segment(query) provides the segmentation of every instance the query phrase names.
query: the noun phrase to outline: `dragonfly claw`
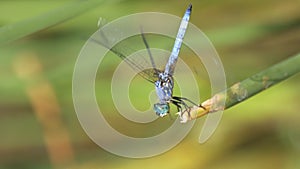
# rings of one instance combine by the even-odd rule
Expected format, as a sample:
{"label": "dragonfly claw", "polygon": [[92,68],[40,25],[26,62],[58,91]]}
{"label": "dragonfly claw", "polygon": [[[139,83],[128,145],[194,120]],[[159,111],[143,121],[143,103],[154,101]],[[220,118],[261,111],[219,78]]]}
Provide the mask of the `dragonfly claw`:
{"label": "dragonfly claw", "polygon": [[181,111],[175,114],[179,115],[180,121],[180,123],[186,123],[189,119],[190,121],[190,115],[188,111],[186,110],[182,112]]}

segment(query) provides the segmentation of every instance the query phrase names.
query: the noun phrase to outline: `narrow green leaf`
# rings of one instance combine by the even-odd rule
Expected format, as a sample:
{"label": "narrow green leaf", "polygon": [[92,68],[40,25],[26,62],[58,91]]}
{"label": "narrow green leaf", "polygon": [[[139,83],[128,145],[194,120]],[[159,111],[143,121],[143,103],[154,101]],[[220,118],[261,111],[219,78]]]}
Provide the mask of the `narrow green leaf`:
{"label": "narrow green leaf", "polygon": [[4,26],[0,28],[0,45],[2,45],[18,39],[26,36],[41,30],[60,23],[72,18],[92,8],[97,6],[103,2],[103,0],[82,0],[80,1],[76,1],[57,9],[36,17],[26,20],[12,24]]}
{"label": "narrow green leaf", "polygon": [[226,109],[235,105],[255,95],[284,80],[300,72],[300,53],[272,66],[242,81],[237,83],[227,90]]}
{"label": "narrow green leaf", "polygon": [[[186,123],[186,119],[190,120],[194,119],[199,118],[209,113],[227,109],[242,102],[251,97],[288,78],[300,72],[300,52],[294,56],[280,62],[242,81],[236,83],[232,86],[224,91],[217,94],[200,104],[205,108],[199,107],[195,107],[191,109],[190,117],[187,112],[181,117]],[[215,105],[223,105],[218,103],[224,103],[225,100],[225,107],[212,106]]]}

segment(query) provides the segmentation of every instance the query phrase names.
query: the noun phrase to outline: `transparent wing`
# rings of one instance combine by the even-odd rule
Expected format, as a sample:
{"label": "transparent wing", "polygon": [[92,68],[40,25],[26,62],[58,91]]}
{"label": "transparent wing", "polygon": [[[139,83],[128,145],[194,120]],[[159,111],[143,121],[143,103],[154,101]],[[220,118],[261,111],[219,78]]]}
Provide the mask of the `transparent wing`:
{"label": "transparent wing", "polygon": [[[113,46],[111,45],[112,43],[110,39],[106,36],[105,36],[103,32],[99,31],[98,31],[100,35],[95,38],[90,38],[89,40],[98,44],[108,49],[116,55],[123,60],[135,71],[142,77],[148,81],[153,83],[158,80],[158,74],[163,71],[161,71],[155,68],[151,65],[150,60],[152,62],[149,57],[150,56],[141,55],[141,54],[134,58],[127,57],[136,51],[138,51],[133,49],[133,44],[131,44],[131,41],[127,40],[122,41]],[[138,41],[142,41],[139,43],[143,43],[144,38],[138,36],[133,40]]]}

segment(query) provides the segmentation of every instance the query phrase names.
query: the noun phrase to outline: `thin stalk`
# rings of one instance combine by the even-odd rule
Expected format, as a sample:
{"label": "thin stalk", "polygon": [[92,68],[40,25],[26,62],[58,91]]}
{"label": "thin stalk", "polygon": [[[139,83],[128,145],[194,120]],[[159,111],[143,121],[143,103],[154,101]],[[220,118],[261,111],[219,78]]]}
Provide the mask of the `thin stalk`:
{"label": "thin stalk", "polygon": [[[300,53],[295,55],[260,72],[240,82],[236,83],[232,86],[224,91],[216,94],[211,98],[205,101],[201,105],[206,108],[197,107],[193,107],[190,114],[190,117],[187,117],[188,113],[182,114],[181,118],[184,122],[198,118],[199,118],[209,113],[215,112],[221,110],[225,110],[244,101],[249,98],[253,96],[290,77],[300,72]],[[215,106],[213,105],[221,105],[218,103],[224,102],[225,98],[225,105],[221,107]]]}

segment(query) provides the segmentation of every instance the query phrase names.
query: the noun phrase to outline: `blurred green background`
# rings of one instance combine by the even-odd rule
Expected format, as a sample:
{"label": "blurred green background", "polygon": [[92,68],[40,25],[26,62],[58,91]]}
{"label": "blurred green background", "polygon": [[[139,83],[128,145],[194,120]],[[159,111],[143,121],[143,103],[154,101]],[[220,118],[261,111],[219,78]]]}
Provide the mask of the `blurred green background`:
{"label": "blurred green background", "polygon": [[[154,157],[143,159],[131,159],[117,156],[103,150],[90,140],[81,127],[74,111],[72,100],[72,73],[77,56],[88,37],[97,30],[97,23],[100,16],[108,21],[133,13],[153,11],[168,13],[181,17],[188,3],[193,3],[193,13],[190,21],[202,30],[210,39],[217,49],[224,66],[228,85],[231,85],[299,52],[300,40],[300,0],[264,0],[240,1],[236,0],[186,1],[147,1],[125,0],[106,2],[91,10],[79,16],[0,47],[0,168],[179,168],[204,168],[208,169],[231,168],[250,169],[254,168],[273,169],[295,169],[300,168],[300,115],[299,110],[300,90],[299,86],[300,78],[299,74],[244,102],[226,111],[217,130],[207,143],[201,145],[197,142],[199,134],[205,118],[199,119],[193,129],[183,141],[170,151]],[[0,26],[7,25],[40,15],[69,3],[70,1],[8,1],[0,1]],[[136,124],[130,123],[120,117],[116,112],[106,115],[114,127],[125,133],[134,134],[141,136],[158,134],[162,129],[157,124]],[[203,99],[210,97],[207,75],[202,75],[206,78],[199,77],[200,89]],[[114,67],[108,64],[102,71],[107,72],[107,76],[98,76],[97,81],[110,81]],[[106,103],[105,108],[113,107],[110,96],[105,94],[97,93]],[[171,120],[166,118],[157,120],[159,124],[172,124]],[[147,104],[147,100],[140,99],[133,101],[138,105]],[[138,79],[135,87],[139,91],[143,91],[144,83],[140,86]],[[131,98],[140,98],[142,94],[135,92]],[[125,131],[133,126],[135,131]],[[181,55],[188,55],[182,51]]]}

